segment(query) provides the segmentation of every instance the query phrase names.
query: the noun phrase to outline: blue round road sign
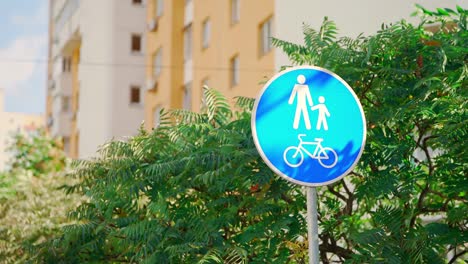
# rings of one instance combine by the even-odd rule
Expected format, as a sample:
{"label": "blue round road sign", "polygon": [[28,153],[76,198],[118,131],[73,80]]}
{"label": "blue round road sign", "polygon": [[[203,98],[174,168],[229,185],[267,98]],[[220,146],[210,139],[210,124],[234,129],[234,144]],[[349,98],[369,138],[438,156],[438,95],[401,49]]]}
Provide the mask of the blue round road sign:
{"label": "blue round road sign", "polygon": [[347,83],[334,73],[322,68],[311,66],[302,66],[289,69],[279,73],[266,84],[255,101],[252,117],[252,131],[255,144],[261,156],[266,163],[274,172],[292,182],[307,186],[317,186],[326,185],[339,180],[352,170],[360,158],[365,144],[366,130],[366,123],[364,113],[357,96]]}

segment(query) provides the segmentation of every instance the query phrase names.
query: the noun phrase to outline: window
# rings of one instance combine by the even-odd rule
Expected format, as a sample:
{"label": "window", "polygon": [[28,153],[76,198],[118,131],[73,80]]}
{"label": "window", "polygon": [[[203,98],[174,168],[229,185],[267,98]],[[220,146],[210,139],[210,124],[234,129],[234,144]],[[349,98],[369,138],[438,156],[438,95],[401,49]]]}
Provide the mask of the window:
{"label": "window", "polygon": [[62,72],[70,72],[71,70],[71,58],[69,57],[63,57],[62,60]]}
{"label": "window", "polygon": [[141,5],[142,4],[142,0],[132,0],[132,3],[137,5]]}
{"label": "window", "polygon": [[191,81],[184,86],[183,107],[183,108],[189,110],[191,110]]}
{"label": "window", "polygon": [[156,79],[161,73],[162,67],[162,48],[159,48],[153,57],[153,74]]}
{"label": "window", "polygon": [[70,109],[70,97],[68,96],[63,96],[62,99],[62,111],[64,112],[68,112]]}
{"label": "window", "polygon": [[155,6],[154,4],[155,10],[155,16],[158,17],[162,16],[164,7],[163,2],[164,4],[164,0],[155,0]]}
{"label": "window", "polygon": [[260,54],[263,55],[267,54],[272,48],[272,18],[270,18],[264,22],[260,27]]}
{"label": "window", "polygon": [[203,48],[207,48],[209,45],[210,38],[211,32],[211,24],[209,19],[207,19],[203,22],[202,41],[202,46]]}
{"label": "window", "polygon": [[70,149],[70,138],[68,137],[63,137],[63,149],[65,153],[69,153]]}
{"label": "window", "polygon": [[190,24],[185,28],[184,33],[184,61],[187,61],[192,59],[192,25]]}
{"label": "window", "polygon": [[53,123],[54,125],[54,120],[52,116],[48,116],[47,121],[47,126],[48,128],[52,127]]}
{"label": "window", "polygon": [[160,126],[161,118],[161,110],[162,110],[161,106],[156,106],[153,111],[153,127],[156,128]]}
{"label": "window", "polygon": [[131,38],[131,51],[134,52],[141,52],[142,36],[138,34],[133,34]]}
{"label": "window", "polygon": [[237,55],[231,59],[230,65],[231,81],[231,87],[233,87],[239,84],[239,56]]}
{"label": "window", "polygon": [[240,20],[240,0],[231,0],[231,24],[235,24],[239,22]]}
{"label": "window", "polygon": [[141,90],[139,86],[131,86],[130,89],[130,104],[140,104],[141,99],[140,96],[140,90]]}
{"label": "window", "polygon": [[71,72],[71,68],[72,62],[71,57],[68,57],[68,61],[67,59],[68,65],[67,64],[68,67],[68,72]]}

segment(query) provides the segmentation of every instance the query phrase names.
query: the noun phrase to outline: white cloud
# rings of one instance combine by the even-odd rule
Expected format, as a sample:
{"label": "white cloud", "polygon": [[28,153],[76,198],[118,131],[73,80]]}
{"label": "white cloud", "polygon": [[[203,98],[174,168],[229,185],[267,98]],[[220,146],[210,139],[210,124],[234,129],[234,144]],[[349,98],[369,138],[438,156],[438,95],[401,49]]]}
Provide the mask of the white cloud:
{"label": "white cloud", "polygon": [[35,36],[24,36],[16,38],[9,46],[0,50],[0,88],[11,91],[19,89],[24,83],[31,79],[37,67],[47,67],[46,55],[45,53],[47,41],[47,36],[41,35],[37,35]]}

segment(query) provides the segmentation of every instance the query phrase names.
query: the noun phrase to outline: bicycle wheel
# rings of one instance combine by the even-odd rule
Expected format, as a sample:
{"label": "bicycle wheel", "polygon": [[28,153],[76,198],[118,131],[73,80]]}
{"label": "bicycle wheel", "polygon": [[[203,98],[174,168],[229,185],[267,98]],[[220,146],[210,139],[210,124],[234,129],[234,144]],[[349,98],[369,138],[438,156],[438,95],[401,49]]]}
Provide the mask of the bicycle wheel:
{"label": "bicycle wheel", "polygon": [[284,160],[288,166],[293,167],[297,167],[301,165],[304,159],[303,153],[302,152],[299,148],[295,146],[290,146],[292,147],[288,147],[284,152],[283,156]]}
{"label": "bicycle wheel", "polygon": [[326,147],[322,149],[318,155],[317,159],[322,166],[326,168],[331,168],[335,166],[338,160],[338,157],[335,151],[332,149],[328,147]]}

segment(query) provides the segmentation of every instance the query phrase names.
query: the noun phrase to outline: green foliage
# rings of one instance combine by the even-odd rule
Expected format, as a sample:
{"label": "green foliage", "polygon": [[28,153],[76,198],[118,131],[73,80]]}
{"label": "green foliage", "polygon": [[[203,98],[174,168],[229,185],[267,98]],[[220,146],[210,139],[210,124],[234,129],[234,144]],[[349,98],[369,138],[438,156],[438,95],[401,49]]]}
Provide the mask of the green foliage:
{"label": "green foliage", "polygon": [[55,170],[63,170],[65,165],[64,155],[53,140],[40,131],[36,134],[28,135],[16,135],[10,148],[16,155],[10,165],[11,169],[5,172],[0,173],[0,263],[23,263],[34,256],[29,252],[33,246],[44,242],[54,236],[62,224],[67,222],[66,212],[77,205],[78,198],[74,196],[67,196],[59,187],[69,181]]}
{"label": "green foliage", "polygon": [[21,133],[14,135],[13,142],[8,150],[13,152],[14,156],[10,163],[12,170],[26,170],[30,172],[35,176],[47,173],[62,171],[65,165],[65,157],[61,150],[61,144],[58,140],[47,137],[44,130],[37,130],[35,135],[26,135]]}
{"label": "green foliage", "polygon": [[[358,168],[337,185],[321,189],[321,258],[324,263],[339,259],[352,263],[373,262],[398,263],[445,263],[448,252],[452,253],[449,262],[453,263],[463,258],[467,250],[468,237],[467,156],[466,140],[468,131],[467,100],[467,74],[468,34],[466,30],[467,11],[458,6],[457,11],[439,8],[434,12],[418,7],[423,19],[417,27],[402,21],[382,28],[377,34],[367,37],[360,36],[355,39],[336,37],[337,27],[326,18],[319,32],[304,25],[304,46],[275,40],[274,44],[284,50],[296,65],[311,64],[330,69],[339,75],[351,85],[360,99],[366,113],[368,130],[366,147]],[[425,30],[439,28],[434,34]]]}
{"label": "green foliage", "polygon": [[218,91],[205,89],[206,112],[196,113],[180,110],[162,113],[163,119],[161,125],[151,133],[144,132],[126,142],[118,141],[110,142],[101,148],[99,157],[93,160],[76,162],[72,176],[81,179],[81,183],[70,187],[70,191],[80,190],[88,195],[90,202],[80,206],[69,215],[78,223],[64,227],[63,235],[45,244],[39,250],[45,262],[56,263],[100,262],[177,263],[228,263],[305,261],[303,257],[296,258],[290,252],[289,242],[296,241],[297,235],[306,233],[305,221],[301,213],[305,207],[304,196],[298,188],[274,176],[262,161],[254,146],[250,128],[250,112],[253,99],[238,98],[240,111],[233,112],[225,98]]}
{"label": "green foliage", "polygon": [[9,173],[4,172],[0,172],[0,200],[5,200],[10,198],[14,196],[15,192],[13,187],[16,182],[16,178],[15,177],[11,177]]}
{"label": "green foliage", "polygon": [[[468,241],[467,155],[465,141],[467,133],[466,88],[468,37],[466,30],[466,11],[458,7],[457,11],[442,9],[432,12],[422,9],[423,21],[417,27],[402,21],[383,28],[370,37],[338,38],[336,25],[327,19],[318,31],[304,25],[304,46],[275,39],[275,45],[285,50],[295,64],[312,64],[325,67],[337,73],[351,85],[360,99],[366,113],[368,130],[366,149],[356,169],[341,182],[319,189],[320,250],[322,263],[337,261],[352,263],[446,263],[459,262],[464,258]],[[252,99],[238,98],[238,111],[232,111],[226,99],[214,90],[205,90],[206,105],[204,113],[193,113],[185,110],[163,111],[161,126],[150,133],[144,131],[126,142],[118,141],[110,142],[100,149],[98,159],[76,162],[71,176],[79,180],[78,184],[69,186],[67,191],[85,193],[90,200],[71,211],[70,216],[76,223],[64,227],[61,235],[37,247],[38,261],[50,263],[117,263],[303,263],[307,261],[306,245],[305,200],[301,189],[273,175],[260,158],[253,144],[250,129],[250,113],[253,103]],[[433,33],[424,30],[436,21],[442,29]]]}

